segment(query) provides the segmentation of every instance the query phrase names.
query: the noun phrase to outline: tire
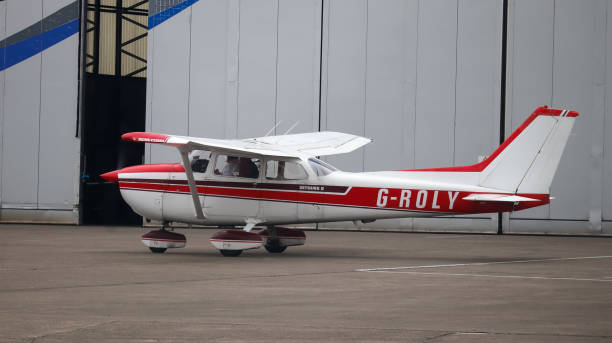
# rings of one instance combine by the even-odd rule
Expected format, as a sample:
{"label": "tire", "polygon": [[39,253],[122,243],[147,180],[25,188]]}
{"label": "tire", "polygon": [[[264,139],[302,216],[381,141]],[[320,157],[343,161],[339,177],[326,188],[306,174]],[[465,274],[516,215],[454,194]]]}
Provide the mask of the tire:
{"label": "tire", "polygon": [[163,253],[168,249],[166,248],[157,248],[151,247],[149,248],[152,253],[160,254]]}
{"label": "tire", "polygon": [[277,244],[268,244],[264,246],[266,250],[270,253],[281,253],[285,251],[287,247],[288,246],[281,246]]}
{"label": "tire", "polygon": [[234,257],[239,256],[242,252],[242,250],[226,250],[220,249],[222,250],[219,250],[222,255],[226,257]]}

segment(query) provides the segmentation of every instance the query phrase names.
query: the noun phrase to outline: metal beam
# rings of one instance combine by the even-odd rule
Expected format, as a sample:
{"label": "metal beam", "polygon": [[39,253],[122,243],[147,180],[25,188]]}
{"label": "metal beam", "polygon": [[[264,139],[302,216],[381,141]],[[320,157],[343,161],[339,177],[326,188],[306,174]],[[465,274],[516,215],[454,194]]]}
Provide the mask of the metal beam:
{"label": "metal beam", "polygon": [[123,8],[123,0],[117,0],[116,5],[117,3],[117,11],[116,15],[115,24],[116,29],[115,32],[116,36],[115,45],[115,76],[121,76],[122,68],[121,56],[122,50],[121,52],[122,42],[122,24],[123,24],[121,11]]}

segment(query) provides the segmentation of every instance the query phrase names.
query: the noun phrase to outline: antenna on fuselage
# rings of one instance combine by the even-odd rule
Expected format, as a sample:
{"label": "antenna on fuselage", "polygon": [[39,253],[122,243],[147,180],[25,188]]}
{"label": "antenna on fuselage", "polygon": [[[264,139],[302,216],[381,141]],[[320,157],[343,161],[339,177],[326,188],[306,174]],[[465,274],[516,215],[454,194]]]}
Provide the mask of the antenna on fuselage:
{"label": "antenna on fuselage", "polygon": [[283,135],[286,135],[294,129],[300,122],[299,120],[297,121],[296,122],[296,123],[289,128]]}
{"label": "antenna on fuselage", "polygon": [[268,131],[264,137],[266,137],[270,135],[282,122],[282,120],[277,123]]}

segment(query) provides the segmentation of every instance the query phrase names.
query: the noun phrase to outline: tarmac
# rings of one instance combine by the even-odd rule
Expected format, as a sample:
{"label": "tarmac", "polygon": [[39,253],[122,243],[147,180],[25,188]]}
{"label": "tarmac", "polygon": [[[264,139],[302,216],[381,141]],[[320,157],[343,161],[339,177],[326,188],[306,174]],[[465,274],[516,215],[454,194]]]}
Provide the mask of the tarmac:
{"label": "tarmac", "polygon": [[496,235],[481,235],[308,231],[306,246],[288,248],[283,254],[271,254],[262,249],[246,251],[239,257],[222,257],[207,240],[215,230],[201,229],[176,230],[187,235],[187,247],[153,255],[141,244],[139,237],[150,229],[123,227],[89,227],[34,225],[0,225],[3,246],[0,250],[0,342],[384,342],[612,342],[612,238]]}

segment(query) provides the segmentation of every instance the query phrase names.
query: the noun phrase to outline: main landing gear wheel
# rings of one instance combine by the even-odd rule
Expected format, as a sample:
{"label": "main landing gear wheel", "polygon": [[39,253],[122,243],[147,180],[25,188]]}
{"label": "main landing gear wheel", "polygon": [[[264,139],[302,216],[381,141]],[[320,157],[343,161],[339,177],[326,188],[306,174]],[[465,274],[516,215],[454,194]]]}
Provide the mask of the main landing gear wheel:
{"label": "main landing gear wheel", "polygon": [[185,247],[186,243],[186,239],[184,235],[178,233],[172,232],[165,230],[166,222],[163,227],[159,230],[151,231],[141,237],[141,241],[144,245],[148,247],[152,253],[159,254],[164,253],[169,248],[181,248]]}
{"label": "main landing gear wheel", "polygon": [[226,250],[222,249],[220,250],[219,250],[222,255],[226,257],[234,257],[239,256],[242,252],[242,250]]}
{"label": "main landing gear wheel", "polygon": [[239,256],[243,250],[255,249],[261,247],[263,239],[260,235],[256,233],[237,230],[222,230],[215,233],[210,239],[211,244],[217,249],[218,249],[223,256],[230,257]]}

